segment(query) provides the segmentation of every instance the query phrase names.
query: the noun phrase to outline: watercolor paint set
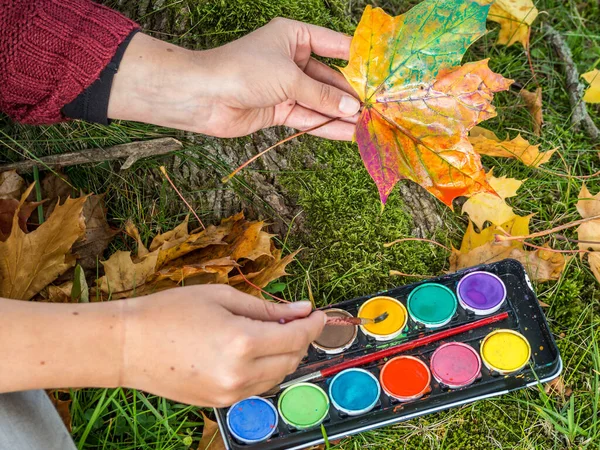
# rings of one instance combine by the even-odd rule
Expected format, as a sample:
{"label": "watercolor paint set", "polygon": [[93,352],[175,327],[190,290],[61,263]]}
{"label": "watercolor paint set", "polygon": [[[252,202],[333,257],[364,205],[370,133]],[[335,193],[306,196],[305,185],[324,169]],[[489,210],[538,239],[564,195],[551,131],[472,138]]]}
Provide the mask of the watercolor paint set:
{"label": "watercolor paint set", "polygon": [[496,263],[468,268],[452,274],[331,305],[323,309],[329,317],[373,318],[387,312],[385,321],[357,326],[326,326],[321,336],[313,343],[300,367],[269,395],[248,398],[230,407],[214,410],[227,449],[300,449],[323,443],[322,424],[330,441],[413,418],[549,381],[560,374],[562,367],[559,352],[524,268],[518,261],[508,259]]}

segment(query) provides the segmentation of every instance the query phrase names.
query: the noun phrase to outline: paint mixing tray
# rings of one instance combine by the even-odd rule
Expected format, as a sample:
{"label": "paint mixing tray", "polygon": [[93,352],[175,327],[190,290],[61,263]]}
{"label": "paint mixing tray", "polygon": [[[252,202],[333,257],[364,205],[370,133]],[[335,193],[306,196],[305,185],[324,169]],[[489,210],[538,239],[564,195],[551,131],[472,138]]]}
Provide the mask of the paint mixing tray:
{"label": "paint mixing tray", "polygon": [[503,319],[361,366],[361,370],[349,369],[339,375],[316,379],[302,385],[296,384],[267,399],[251,398],[229,408],[215,409],[216,416],[227,448],[232,450],[253,449],[300,449],[323,443],[321,422],[330,441],[351,435],[531,386],[557,377],[563,368],[559,352],[525,270],[519,262],[508,259],[496,263],[468,268],[458,272],[331,305],[322,309],[329,315],[348,315],[375,318],[382,309],[392,312],[386,320],[374,326],[346,327],[342,337],[323,336],[309,350],[308,355],[295,373],[288,376],[287,381],[349,361],[442,332],[465,328],[482,319],[494,317]]}

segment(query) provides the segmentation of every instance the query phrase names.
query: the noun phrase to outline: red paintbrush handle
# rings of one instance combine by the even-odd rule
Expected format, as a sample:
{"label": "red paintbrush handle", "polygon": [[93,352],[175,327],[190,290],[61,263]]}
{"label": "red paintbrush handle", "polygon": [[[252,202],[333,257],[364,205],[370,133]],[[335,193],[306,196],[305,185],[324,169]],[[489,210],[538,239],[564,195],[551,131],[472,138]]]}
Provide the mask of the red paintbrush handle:
{"label": "red paintbrush handle", "polygon": [[426,336],[392,347],[346,361],[337,365],[320,370],[321,375],[323,378],[332,376],[346,369],[368,364],[396,354],[400,353],[438,341],[455,335],[491,324],[508,318],[508,312],[504,312],[480,320]]}

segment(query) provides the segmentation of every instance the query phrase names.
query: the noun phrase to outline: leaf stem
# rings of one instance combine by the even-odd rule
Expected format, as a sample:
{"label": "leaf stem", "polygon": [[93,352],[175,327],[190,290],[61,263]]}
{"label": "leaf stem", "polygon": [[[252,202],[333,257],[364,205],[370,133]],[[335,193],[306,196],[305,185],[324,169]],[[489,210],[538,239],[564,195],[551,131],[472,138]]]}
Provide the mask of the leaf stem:
{"label": "leaf stem", "polygon": [[203,230],[205,230],[206,229],[202,221],[199,217],[195,211],[180,192],[170,178],[164,166],[160,166],[160,170],[166,179],[191,212],[198,221],[200,224]]}
{"label": "leaf stem", "polygon": [[245,282],[252,287],[258,290],[264,294],[284,303],[291,303],[288,301],[283,299],[276,296],[275,295],[268,292],[258,286],[254,284],[249,280],[248,280],[239,267],[240,266],[236,266],[237,269],[239,273]]}
{"label": "leaf stem", "polygon": [[234,176],[254,161],[269,151],[277,147],[282,144],[302,135],[308,133],[326,125],[338,119],[339,118],[331,118],[325,122],[305,130],[296,133],[282,140],[262,151],[245,162],[228,175],[222,178],[222,182],[225,183],[229,182]]}
{"label": "leaf stem", "polygon": [[505,232],[504,236],[496,234],[495,237],[496,241],[506,241],[519,240],[530,239],[544,236],[585,223],[594,220],[600,219],[600,215],[596,215],[588,218],[582,219],[565,224],[546,230],[522,236],[512,236]]}

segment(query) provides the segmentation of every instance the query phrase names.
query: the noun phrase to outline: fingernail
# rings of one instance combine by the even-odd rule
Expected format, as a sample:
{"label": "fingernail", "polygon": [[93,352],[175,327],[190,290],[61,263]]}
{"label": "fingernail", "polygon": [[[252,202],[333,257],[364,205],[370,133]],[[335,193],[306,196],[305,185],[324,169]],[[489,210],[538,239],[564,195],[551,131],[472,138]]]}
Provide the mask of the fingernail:
{"label": "fingernail", "polygon": [[354,97],[345,95],[346,96],[342,96],[339,106],[339,111],[345,115],[353,115],[357,113],[360,107],[360,102],[356,99]]}
{"label": "fingernail", "polygon": [[305,301],[300,301],[289,303],[289,307],[296,310],[301,310],[305,311],[308,309],[312,309],[312,305],[310,301],[304,300]]}
{"label": "fingernail", "polygon": [[326,325],[328,321],[328,317],[327,314],[324,314],[324,322]]}

